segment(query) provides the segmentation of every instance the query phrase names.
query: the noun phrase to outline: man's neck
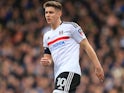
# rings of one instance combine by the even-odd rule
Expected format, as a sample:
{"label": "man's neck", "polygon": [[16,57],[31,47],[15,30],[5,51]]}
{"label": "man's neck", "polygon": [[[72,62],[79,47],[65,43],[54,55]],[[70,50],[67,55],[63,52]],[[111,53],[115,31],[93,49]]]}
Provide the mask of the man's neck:
{"label": "man's neck", "polygon": [[55,29],[60,25],[61,25],[62,21],[60,20],[59,19],[56,23],[52,24],[51,25],[52,29],[56,30]]}

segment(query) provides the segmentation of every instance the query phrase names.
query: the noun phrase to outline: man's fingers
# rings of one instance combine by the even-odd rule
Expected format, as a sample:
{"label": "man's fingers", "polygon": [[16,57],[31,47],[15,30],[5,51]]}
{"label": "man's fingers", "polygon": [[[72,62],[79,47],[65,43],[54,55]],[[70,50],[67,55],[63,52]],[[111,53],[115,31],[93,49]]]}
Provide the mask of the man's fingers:
{"label": "man's fingers", "polygon": [[41,61],[48,61],[48,59],[44,58],[42,58]]}
{"label": "man's fingers", "polygon": [[45,66],[47,66],[51,64],[51,61],[45,58],[42,58],[40,61],[41,64]]}
{"label": "man's fingers", "polygon": [[104,72],[102,68],[97,68],[96,67],[95,72],[97,76],[101,83],[102,82],[104,81]]}
{"label": "man's fingers", "polygon": [[104,77],[102,76],[99,77],[101,83],[102,82],[104,81]]}
{"label": "man's fingers", "polygon": [[105,81],[104,80],[104,75],[102,73],[98,73],[96,74],[100,81],[101,82]]}

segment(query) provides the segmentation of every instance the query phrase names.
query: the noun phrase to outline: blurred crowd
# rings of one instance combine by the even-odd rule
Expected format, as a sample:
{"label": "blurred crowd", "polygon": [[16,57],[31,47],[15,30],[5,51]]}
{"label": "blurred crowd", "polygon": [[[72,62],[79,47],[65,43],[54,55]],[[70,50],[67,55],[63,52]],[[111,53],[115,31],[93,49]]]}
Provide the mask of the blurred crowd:
{"label": "blurred crowd", "polygon": [[[44,2],[49,0],[0,0],[0,93],[51,93],[54,87],[53,74],[53,66],[47,67],[43,67],[40,63],[40,59],[43,53],[42,41],[42,37],[45,32],[50,29],[45,20],[44,16],[44,12],[42,6]],[[93,64],[85,52],[81,48],[80,58],[80,62],[82,74],[81,81],[76,93],[124,93],[124,0],[59,0],[63,5],[63,12],[62,21],[72,21],[77,23],[81,26],[89,41],[95,50],[102,65],[105,73],[105,79],[103,83],[100,83],[97,77],[95,76]]]}

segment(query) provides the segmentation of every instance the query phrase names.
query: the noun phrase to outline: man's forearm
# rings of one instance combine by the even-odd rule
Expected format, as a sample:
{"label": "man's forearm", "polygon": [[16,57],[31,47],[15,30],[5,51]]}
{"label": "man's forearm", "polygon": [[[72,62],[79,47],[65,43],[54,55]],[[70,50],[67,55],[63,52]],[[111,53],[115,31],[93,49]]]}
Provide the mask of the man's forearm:
{"label": "man's forearm", "polygon": [[82,48],[83,47],[89,57],[93,63],[95,67],[100,67],[101,65],[95,52],[91,45],[89,43],[87,39],[84,39],[81,43],[82,46],[83,44]]}
{"label": "man's forearm", "polygon": [[96,68],[99,67],[101,67],[101,65],[96,54],[94,50],[91,46],[92,45],[88,45],[88,48],[87,46],[85,50],[91,60]]}

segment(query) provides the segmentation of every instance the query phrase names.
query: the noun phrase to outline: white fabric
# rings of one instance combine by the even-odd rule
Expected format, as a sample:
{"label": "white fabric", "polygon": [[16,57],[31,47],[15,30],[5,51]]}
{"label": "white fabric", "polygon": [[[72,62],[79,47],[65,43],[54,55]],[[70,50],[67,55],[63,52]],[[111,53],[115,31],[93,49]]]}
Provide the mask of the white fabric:
{"label": "white fabric", "polygon": [[79,64],[79,52],[80,44],[79,44],[82,40],[86,38],[86,37],[82,30],[80,26],[79,27],[76,23],[70,22],[63,22],[60,26],[55,29],[56,30],[51,29],[51,31],[46,32],[43,39],[43,45],[44,47],[48,47],[49,48],[53,59],[54,65],[54,71],[55,79],[60,73],[65,72],[73,72],[78,74],[81,75],[81,72]]}
{"label": "white fabric", "polygon": [[53,93],[69,93],[64,91],[58,90],[54,90]]}

